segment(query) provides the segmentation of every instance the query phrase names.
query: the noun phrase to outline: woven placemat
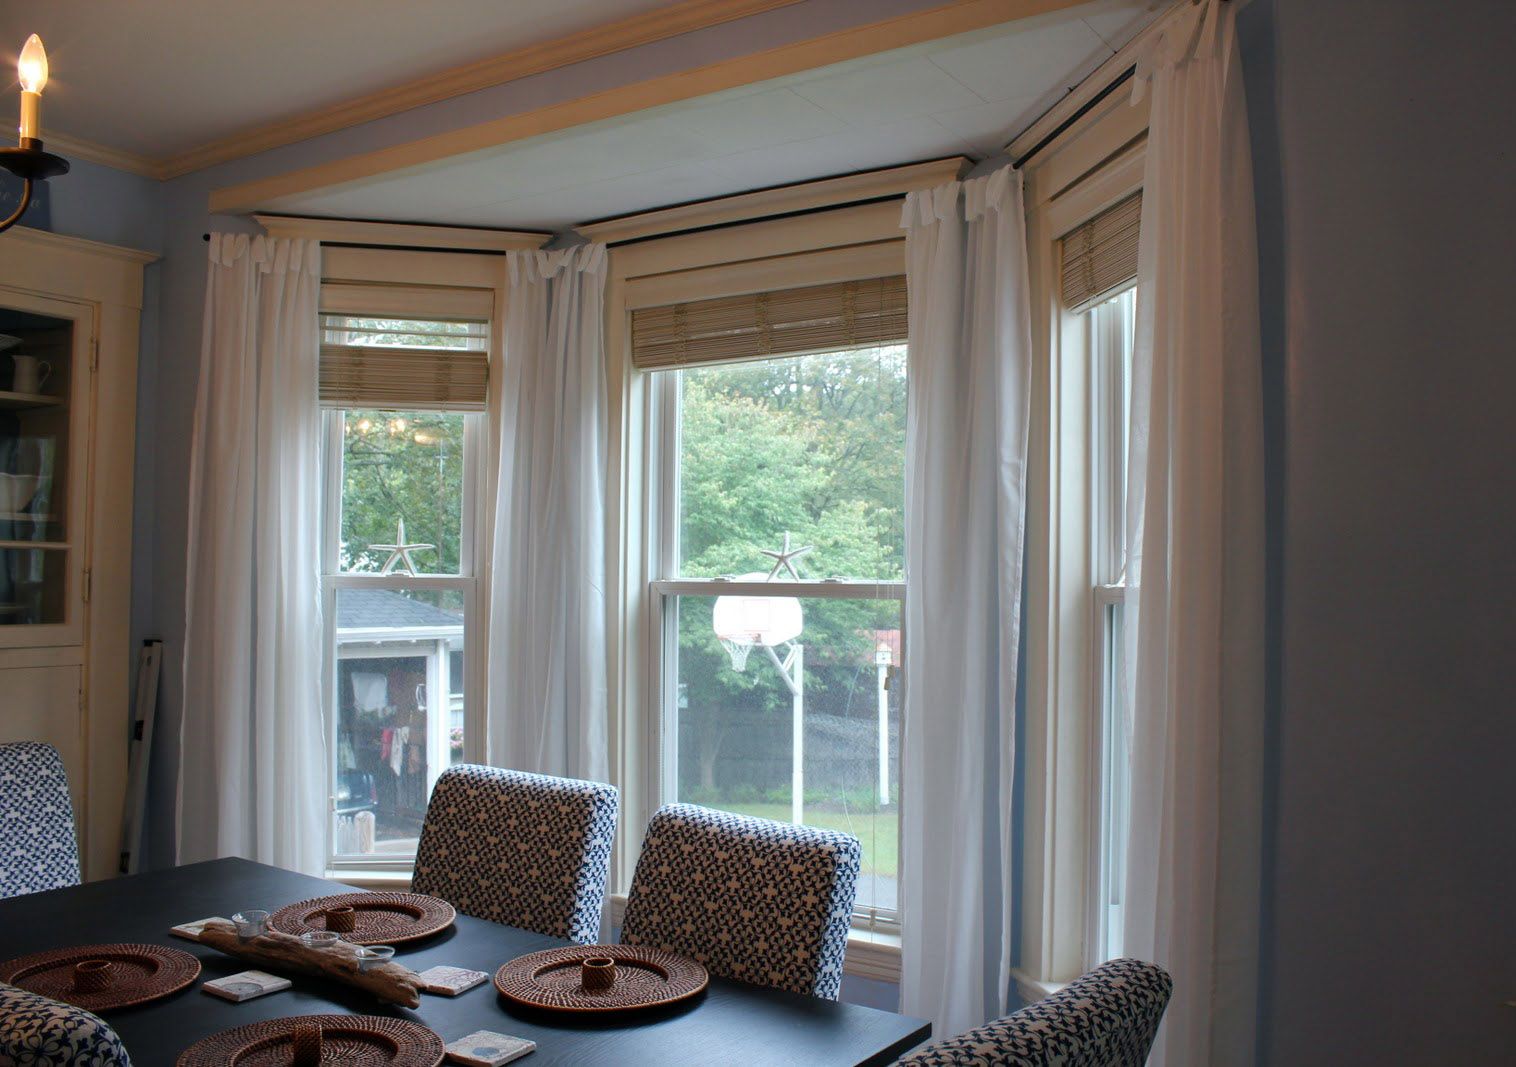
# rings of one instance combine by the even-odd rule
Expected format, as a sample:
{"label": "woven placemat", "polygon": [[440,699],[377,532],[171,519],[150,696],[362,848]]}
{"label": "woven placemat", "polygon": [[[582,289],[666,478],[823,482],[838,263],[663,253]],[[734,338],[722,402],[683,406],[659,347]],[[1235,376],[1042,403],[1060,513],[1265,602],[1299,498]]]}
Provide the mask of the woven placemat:
{"label": "woven placemat", "polygon": [[354,930],[342,933],[343,940],[359,945],[397,944],[429,937],[451,926],[456,916],[454,908],[445,901],[428,895],[409,893],[372,893],[360,892],[308,899],[279,909],[268,919],[271,928],[296,936],[309,930],[326,930],[327,926],[324,912],[331,907],[348,906],[354,908]]}
{"label": "woven placemat", "polygon": [[[0,963],[0,981],[95,1012],[141,1004],[165,997],[189,986],[200,975],[201,965],[197,957],[175,948],[145,944],[101,944],[70,947],[31,954]],[[76,988],[76,964],[93,960],[106,960],[111,964],[103,985],[94,989]]]}
{"label": "woven placemat", "polygon": [[292,1061],[295,1030],[302,1025],[321,1027],[321,1063],[350,1067],[437,1067],[445,1057],[442,1039],[430,1029],[409,1020],[359,1015],[321,1015],[283,1018],[252,1023],[215,1034],[192,1045],[178,1057],[177,1067],[289,1067]]}
{"label": "woven placemat", "polygon": [[[524,955],[501,966],[493,979],[498,993],[509,1002],[531,1008],[570,1012],[619,1012],[658,1007],[693,997],[705,989],[710,978],[704,966],[689,958],[645,946],[619,945],[568,946]],[[604,957],[615,960],[615,978],[609,989],[587,990],[582,986],[581,967],[583,960]]]}

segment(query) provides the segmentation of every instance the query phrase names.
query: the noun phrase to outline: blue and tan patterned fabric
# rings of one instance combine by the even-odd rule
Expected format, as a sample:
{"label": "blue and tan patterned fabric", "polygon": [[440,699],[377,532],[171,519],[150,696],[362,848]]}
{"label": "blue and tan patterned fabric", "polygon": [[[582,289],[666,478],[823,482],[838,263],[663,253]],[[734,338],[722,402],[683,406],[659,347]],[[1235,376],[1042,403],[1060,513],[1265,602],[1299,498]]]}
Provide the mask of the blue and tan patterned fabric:
{"label": "blue and tan patterned fabric", "polygon": [[0,743],[0,899],[78,884],[80,880],[78,850],[66,772],[60,755],[52,746],[36,742]]}
{"label": "blue and tan patterned fabric", "polygon": [[433,790],[419,841],[412,890],[444,898],[463,914],[588,944],[597,941],[618,807],[618,791],[610,785],[475,765],[457,765],[442,774]]}
{"label": "blue and tan patterned fabric", "polygon": [[851,835],[679,804],[661,807],[650,821],[633,879],[620,936],[624,943],[650,945],[697,959],[714,975],[835,1000],[838,996],[861,856],[861,843]]}
{"label": "blue and tan patterned fabric", "polygon": [[913,1067],[1139,1067],[1145,1064],[1172,990],[1172,979],[1161,967],[1132,959],[1116,959],[1099,966],[1053,994],[1006,1017],[953,1037],[923,1047],[896,1062]]}
{"label": "blue and tan patterned fabric", "polygon": [[7,1067],[130,1067],[131,1061],[118,1035],[100,1018],[83,1009],[5,984],[0,984],[0,1065]]}

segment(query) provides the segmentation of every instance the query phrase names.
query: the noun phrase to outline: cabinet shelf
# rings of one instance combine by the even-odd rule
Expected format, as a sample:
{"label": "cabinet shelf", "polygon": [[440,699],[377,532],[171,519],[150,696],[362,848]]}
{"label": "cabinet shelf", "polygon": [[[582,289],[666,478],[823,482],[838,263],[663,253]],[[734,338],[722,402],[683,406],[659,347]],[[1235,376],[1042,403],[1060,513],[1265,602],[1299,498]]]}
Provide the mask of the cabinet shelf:
{"label": "cabinet shelf", "polygon": [[21,393],[6,391],[0,391],[0,409],[30,409],[56,407],[65,405],[65,398],[44,394]]}
{"label": "cabinet shelf", "polygon": [[71,546],[69,542],[16,540],[0,539],[0,549],[24,549],[58,551],[68,550]]}

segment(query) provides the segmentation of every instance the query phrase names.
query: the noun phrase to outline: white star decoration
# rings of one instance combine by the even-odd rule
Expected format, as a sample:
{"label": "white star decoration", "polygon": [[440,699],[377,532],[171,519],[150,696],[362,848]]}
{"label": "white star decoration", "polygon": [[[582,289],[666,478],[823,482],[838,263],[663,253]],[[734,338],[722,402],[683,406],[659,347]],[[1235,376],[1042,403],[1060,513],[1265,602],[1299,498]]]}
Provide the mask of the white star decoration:
{"label": "white star decoration", "polygon": [[420,543],[407,543],[403,518],[398,520],[396,540],[396,544],[374,544],[369,546],[370,551],[389,552],[389,556],[379,573],[382,576],[390,574],[399,567],[402,573],[415,575],[419,573],[411,553],[415,551],[428,550],[435,550],[436,545]]}
{"label": "white star decoration", "polygon": [[790,534],[787,530],[784,534],[783,546],[781,550],[760,550],[761,553],[775,560],[768,577],[770,581],[776,577],[781,569],[787,570],[797,582],[801,578],[792,562],[812,551],[814,546],[809,546],[792,549]]}

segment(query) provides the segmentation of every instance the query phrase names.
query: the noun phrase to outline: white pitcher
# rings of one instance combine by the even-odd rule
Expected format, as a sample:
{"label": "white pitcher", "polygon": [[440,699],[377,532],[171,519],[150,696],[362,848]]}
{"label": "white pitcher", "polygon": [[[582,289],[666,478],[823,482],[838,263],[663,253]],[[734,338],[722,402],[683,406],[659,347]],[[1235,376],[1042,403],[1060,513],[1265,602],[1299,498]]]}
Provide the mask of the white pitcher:
{"label": "white pitcher", "polygon": [[51,364],[37,357],[19,354],[11,356],[14,366],[12,390],[18,393],[39,394],[51,371]]}

